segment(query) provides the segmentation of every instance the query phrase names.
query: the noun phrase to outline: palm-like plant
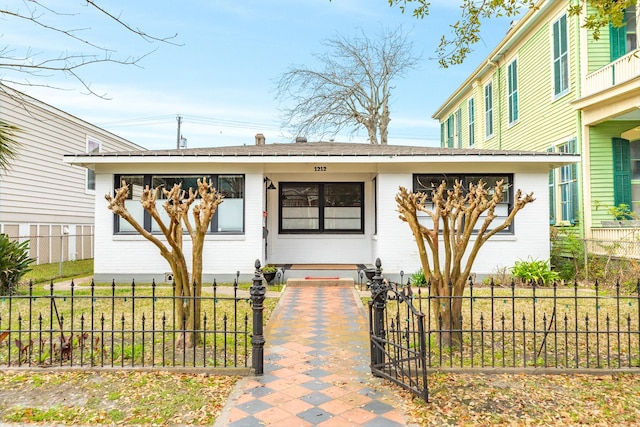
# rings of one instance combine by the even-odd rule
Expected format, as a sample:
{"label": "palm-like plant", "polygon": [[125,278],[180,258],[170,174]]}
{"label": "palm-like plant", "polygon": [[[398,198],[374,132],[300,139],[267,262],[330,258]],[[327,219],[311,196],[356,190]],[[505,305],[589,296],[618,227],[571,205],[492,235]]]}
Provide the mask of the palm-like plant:
{"label": "palm-like plant", "polygon": [[17,127],[3,121],[0,121],[0,171],[4,171],[8,169],[10,165],[10,161],[16,158],[18,153],[19,142],[15,139],[14,134],[18,129]]}
{"label": "palm-like plant", "polygon": [[0,295],[10,295],[15,292],[18,283],[24,274],[30,270],[30,265],[36,260],[29,257],[29,241],[19,242],[12,240],[5,234],[0,234]]}

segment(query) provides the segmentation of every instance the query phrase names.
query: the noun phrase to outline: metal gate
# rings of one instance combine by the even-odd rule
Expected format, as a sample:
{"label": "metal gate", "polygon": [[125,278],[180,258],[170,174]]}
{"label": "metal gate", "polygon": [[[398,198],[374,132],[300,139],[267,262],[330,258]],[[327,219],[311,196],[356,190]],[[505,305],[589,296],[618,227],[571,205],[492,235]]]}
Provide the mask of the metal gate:
{"label": "metal gate", "polygon": [[371,358],[371,370],[373,375],[391,380],[427,401],[428,395],[426,360],[425,315],[414,307],[412,301],[412,291],[409,285],[405,286],[401,284],[387,282],[381,275],[380,260],[377,258],[375,274],[371,281],[371,289],[372,299],[369,303],[369,315]]}

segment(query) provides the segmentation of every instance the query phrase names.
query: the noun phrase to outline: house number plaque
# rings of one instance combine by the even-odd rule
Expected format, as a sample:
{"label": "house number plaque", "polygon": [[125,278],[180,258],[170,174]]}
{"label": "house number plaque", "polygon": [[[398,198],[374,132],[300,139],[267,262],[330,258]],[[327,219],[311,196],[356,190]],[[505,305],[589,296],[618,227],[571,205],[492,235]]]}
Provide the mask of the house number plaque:
{"label": "house number plaque", "polygon": [[319,172],[323,172],[327,171],[327,167],[325,166],[315,166],[314,169],[314,171]]}

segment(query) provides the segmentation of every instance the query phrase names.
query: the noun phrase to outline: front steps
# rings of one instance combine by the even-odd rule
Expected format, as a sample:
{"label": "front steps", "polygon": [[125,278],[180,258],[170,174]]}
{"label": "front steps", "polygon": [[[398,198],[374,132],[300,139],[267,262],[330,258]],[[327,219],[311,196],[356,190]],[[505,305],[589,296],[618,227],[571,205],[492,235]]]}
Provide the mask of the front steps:
{"label": "front steps", "polygon": [[327,276],[307,276],[309,277],[297,278],[288,278],[286,282],[286,286],[297,287],[326,286],[345,287],[353,287],[355,284],[354,280],[350,278],[343,278]]}

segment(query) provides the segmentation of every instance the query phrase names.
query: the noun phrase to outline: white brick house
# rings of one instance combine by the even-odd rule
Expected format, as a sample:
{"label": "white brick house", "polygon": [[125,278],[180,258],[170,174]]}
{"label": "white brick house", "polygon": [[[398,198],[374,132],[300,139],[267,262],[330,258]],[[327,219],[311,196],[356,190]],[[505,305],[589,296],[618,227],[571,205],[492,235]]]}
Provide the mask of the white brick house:
{"label": "white brick house", "polygon": [[[525,208],[516,218],[511,228],[489,241],[481,251],[474,268],[476,275],[491,274],[497,267],[513,265],[516,260],[528,258],[545,259],[549,257],[548,192],[548,173],[551,167],[578,161],[578,156],[554,153],[514,152],[476,149],[472,150],[331,142],[267,144],[257,137],[257,144],[247,146],[67,155],[65,162],[94,169],[96,173],[96,194],[112,193],[122,179],[132,183],[134,198],[145,185],[168,185],[180,180],[185,188],[198,177],[210,177],[218,189],[226,193],[226,199],[219,208],[205,243],[204,256],[204,280],[224,280],[235,276],[237,270],[246,279],[252,274],[255,260],[276,265],[305,264],[340,264],[371,265],[378,256],[382,260],[385,276],[396,276],[402,270],[409,275],[420,267],[416,246],[407,224],[399,220],[394,198],[400,185],[413,190],[424,182],[441,181],[443,177],[467,180],[506,178],[510,187],[502,212],[508,211],[515,189],[533,193],[537,200]],[[97,280],[162,280],[169,267],[156,248],[108,210],[104,198],[96,197],[96,237],[95,276]],[[127,204],[152,232],[155,227],[134,199]],[[343,271],[341,276],[356,278],[357,271]]]}

